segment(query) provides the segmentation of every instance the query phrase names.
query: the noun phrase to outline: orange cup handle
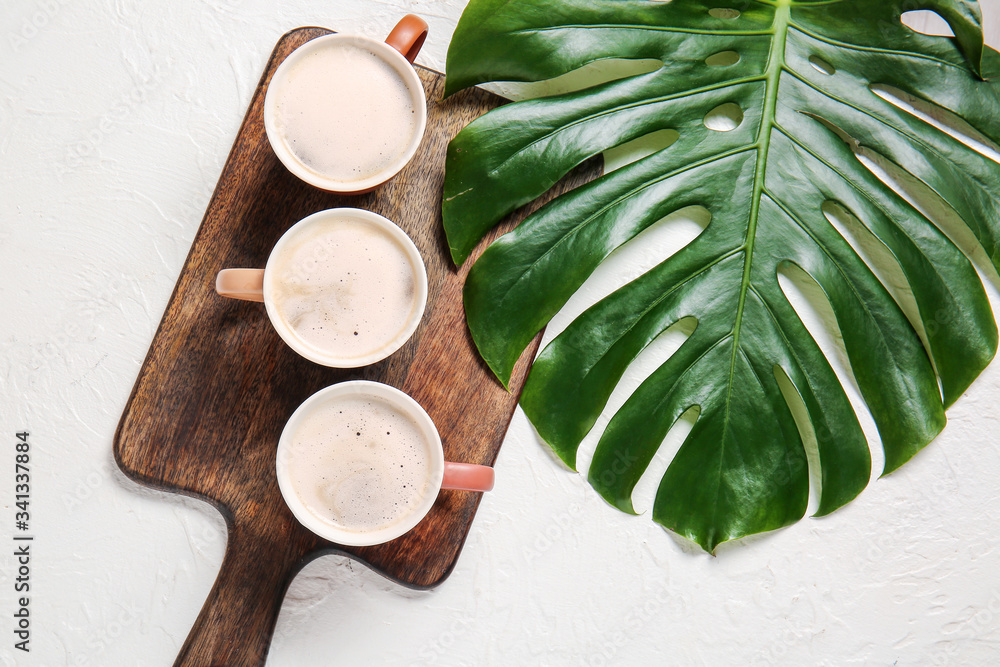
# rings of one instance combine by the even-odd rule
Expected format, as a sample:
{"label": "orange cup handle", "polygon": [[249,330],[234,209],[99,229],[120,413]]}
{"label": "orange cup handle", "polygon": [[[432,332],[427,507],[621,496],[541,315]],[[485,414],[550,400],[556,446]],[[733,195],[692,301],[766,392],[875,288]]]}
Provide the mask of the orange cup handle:
{"label": "orange cup handle", "polygon": [[263,302],[263,283],[264,271],[260,269],[224,269],[217,274],[216,283],[216,290],[219,295],[226,297],[259,302]]}
{"label": "orange cup handle", "polygon": [[396,49],[412,64],[415,60],[427,36],[428,30],[428,24],[421,18],[412,14],[408,14],[399,21],[386,38],[386,43]]}
{"label": "orange cup handle", "polygon": [[445,462],[444,476],[441,489],[463,490],[484,492],[492,490],[494,486],[494,469],[488,466],[464,463]]}

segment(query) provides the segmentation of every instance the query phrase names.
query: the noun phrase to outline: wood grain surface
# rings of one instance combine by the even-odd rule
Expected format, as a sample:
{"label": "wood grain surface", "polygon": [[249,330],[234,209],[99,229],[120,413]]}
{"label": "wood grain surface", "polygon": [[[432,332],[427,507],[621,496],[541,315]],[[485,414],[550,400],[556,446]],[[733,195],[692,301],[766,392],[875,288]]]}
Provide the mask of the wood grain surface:
{"label": "wood grain surface", "polygon": [[[322,192],[297,180],[281,165],[267,144],[261,110],[267,83],[278,64],[296,47],[330,31],[319,28],[299,28],[284,35],[276,46],[255,93],[120,422],[114,444],[115,461],[128,476],[143,484],[208,500],[223,514],[229,531],[226,552],[219,576],[175,663],[179,665],[263,665],[284,593],[296,572],[314,557],[333,552],[346,554],[405,586],[425,588],[439,584],[452,570],[469,531],[481,493],[443,490],[432,510],[416,528],[396,540],[373,547],[344,547],[319,538],[298,524],[282,500],[273,468],[278,437],[287,419],[300,403],[322,387],[351,378],[377,380],[404,389],[426,408],[441,433],[447,460],[494,464],[538,339],[530,346],[513,376],[510,394],[495,381],[475,351],[465,325],[461,294],[468,265],[457,271],[448,258],[439,214],[446,145],[465,124],[504,101],[482,90],[469,90],[442,102],[443,75],[417,67],[428,98],[428,131],[414,160],[393,180],[371,193],[350,197]],[[390,358],[366,368],[346,370],[323,368],[294,354],[271,328],[261,304],[224,299],[213,292],[215,273],[226,267],[263,267],[272,246],[288,227],[314,211],[341,206],[371,209],[398,223],[411,237],[423,255],[428,270],[429,298],[424,320],[412,339]],[[568,176],[552,193],[556,194],[596,176],[601,167],[593,160]],[[490,239],[514,226],[540,202],[506,220]]]}

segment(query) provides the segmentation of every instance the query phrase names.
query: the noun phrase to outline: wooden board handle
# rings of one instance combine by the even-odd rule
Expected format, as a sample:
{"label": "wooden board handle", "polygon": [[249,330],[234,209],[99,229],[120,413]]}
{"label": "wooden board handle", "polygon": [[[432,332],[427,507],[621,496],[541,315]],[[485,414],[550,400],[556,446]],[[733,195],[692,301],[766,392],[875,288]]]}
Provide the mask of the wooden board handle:
{"label": "wooden board handle", "polygon": [[289,547],[294,540],[281,544],[262,542],[260,535],[250,533],[238,526],[247,524],[243,522],[229,526],[229,537],[221,570],[207,599],[175,662],[175,667],[247,667],[264,665],[284,594],[302,556]]}

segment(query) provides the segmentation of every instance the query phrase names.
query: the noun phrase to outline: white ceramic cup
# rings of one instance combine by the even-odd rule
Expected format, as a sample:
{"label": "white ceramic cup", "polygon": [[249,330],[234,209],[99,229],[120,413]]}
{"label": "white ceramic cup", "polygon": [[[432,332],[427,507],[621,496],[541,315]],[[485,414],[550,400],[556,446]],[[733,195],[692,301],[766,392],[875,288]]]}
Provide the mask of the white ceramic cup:
{"label": "white ceramic cup", "polygon": [[[402,18],[384,42],[364,36],[335,33],[316,38],[302,45],[285,58],[270,80],[265,97],[263,114],[266,133],[270,144],[277,157],[290,172],[302,180],[320,189],[343,194],[360,194],[372,190],[393,177],[412,159],[420,144],[426,125],[426,98],[422,84],[412,64],[426,37],[428,24],[411,13]],[[349,46],[373,55],[392,68],[404,84],[415,115],[412,135],[406,148],[393,159],[375,172],[356,179],[337,178],[320,172],[304,163],[289,146],[289,141],[279,127],[277,107],[285,102],[282,98],[289,76],[302,61],[327,49],[339,48]],[[360,81],[352,90],[331,91],[331,95],[343,95],[345,99],[370,97],[376,101],[388,97],[371,82]],[[350,131],[350,127],[332,129]]]}
{"label": "white ceramic cup", "polygon": [[[401,536],[416,526],[432,508],[442,488],[484,492],[492,489],[494,484],[494,468],[475,464],[445,462],[440,436],[431,418],[413,398],[392,386],[372,381],[348,381],[330,386],[315,393],[298,407],[286,423],[279,440],[276,455],[276,474],[281,493],[288,507],[299,522],[314,533],[337,544],[352,546],[369,546],[383,543]],[[344,398],[373,398],[381,401],[408,418],[417,428],[430,456],[424,493],[409,511],[390,525],[375,530],[350,530],[309,510],[296,489],[290,471],[291,453],[299,426],[315,411]]]}
{"label": "white ceramic cup", "polygon": [[[418,250],[406,233],[391,221],[371,211],[352,208],[337,208],[317,212],[299,221],[285,232],[272,249],[264,269],[224,269],[217,274],[216,290],[221,296],[264,303],[267,314],[276,332],[290,347],[302,356],[321,365],[339,368],[352,368],[364,366],[382,360],[400,348],[413,334],[420,322],[426,305],[428,285],[425,266]],[[406,316],[404,325],[397,334],[365,353],[348,356],[310,344],[290,326],[276,301],[275,294],[277,287],[275,266],[285,248],[298,241],[320,222],[346,220],[363,222],[391,239],[403,252],[413,270],[413,308]],[[336,315],[336,307],[331,304],[329,313]]]}

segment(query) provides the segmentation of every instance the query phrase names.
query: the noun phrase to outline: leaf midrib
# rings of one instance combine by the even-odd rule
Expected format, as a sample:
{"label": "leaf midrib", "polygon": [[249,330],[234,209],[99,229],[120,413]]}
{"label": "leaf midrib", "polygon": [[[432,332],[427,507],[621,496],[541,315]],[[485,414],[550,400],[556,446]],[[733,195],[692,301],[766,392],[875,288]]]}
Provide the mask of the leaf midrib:
{"label": "leaf midrib", "polygon": [[[774,20],[771,27],[772,41],[765,77],[765,98],[761,116],[761,131],[758,140],[758,154],[754,177],[754,187],[746,238],[744,243],[745,251],[744,269],[733,330],[733,347],[729,372],[723,431],[722,446],[725,447],[725,436],[729,426],[731,401],[737,357],[740,347],[740,336],[747,292],[750,282],[757,226],[774,121],[781,73],[785,68],[785,48],[790,20],[790,8],[793,0],[776,0]],[[719,474],[721,475],[721,456]],[[718,505],[714,503],[713,512]]]}
{"label": "leaf midrib", "polygon": [[725,458],[726,438],[729,428],[732,395],[737,357],[740,352],[740,335],[747,291],[749,286],[760,206],[773,128],[781,73],[785,67],[785,47],[790,19],[791,0],[778,0],[771,30],[773,35],[766,74],[765,99],[761,117],[761,134],[758,140],[759,147],[754,179],[754,186],[747,232],[744,270],[734,326],[733,345],[728,381],[722,435],[720,439],[719,466],[715,476],[715,501],[711,505],[712,524],[715,525],[720,502],[722,470]]}

